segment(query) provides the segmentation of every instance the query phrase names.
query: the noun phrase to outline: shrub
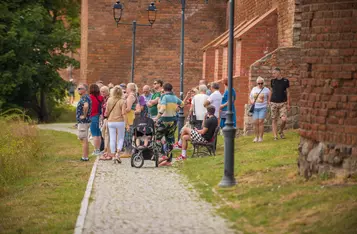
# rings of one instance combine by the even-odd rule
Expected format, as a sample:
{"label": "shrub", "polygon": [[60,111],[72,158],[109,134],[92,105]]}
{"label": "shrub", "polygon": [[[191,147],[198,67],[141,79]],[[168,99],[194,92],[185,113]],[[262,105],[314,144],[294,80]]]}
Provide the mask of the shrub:
{"label": "shrub", "polygon": [[76,121],[75,116],[76,118],[76,109],[75,107],[68,104],[59,104],[52,109],[50,113],[50,117],[49,122],[65,123],[74,122]]}

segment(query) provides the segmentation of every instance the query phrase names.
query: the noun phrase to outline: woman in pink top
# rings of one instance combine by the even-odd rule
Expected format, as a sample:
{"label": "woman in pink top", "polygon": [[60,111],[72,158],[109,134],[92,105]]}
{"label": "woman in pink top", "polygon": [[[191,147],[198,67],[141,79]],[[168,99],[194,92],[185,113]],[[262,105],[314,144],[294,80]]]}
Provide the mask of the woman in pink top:
{"label": "woman in pink top", "polygon": [[102,110],[103,98],[100,94],[100,90],[98,85],[94,84],[91,84],[89,90],[90,88],[90,96],[92,103],[92,109],[90,117],[91,117],[91,123],[90,130],[93,138],[93,142],[95,149],[92,155],[100,155],[101,135],[101,133],[99,125],[100,117]]}

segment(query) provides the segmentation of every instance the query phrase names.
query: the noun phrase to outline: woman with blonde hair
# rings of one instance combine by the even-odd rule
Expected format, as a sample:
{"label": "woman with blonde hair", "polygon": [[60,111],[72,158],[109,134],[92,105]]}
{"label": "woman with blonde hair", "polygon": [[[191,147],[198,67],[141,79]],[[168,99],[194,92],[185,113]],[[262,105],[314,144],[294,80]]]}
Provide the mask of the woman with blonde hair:
{"label": "woman with blonde hair", "polygon": [[126,89],[127,98],[126,99],[126,107],[125,111],[126,115],[126,122],[125,129],[126,127],[125,137],[125,141],[124,143],[126,152],[123,156],[127,157],[131,156],[132,146],[132,140],[133,126],[135,115],[136,108],[138,103],[138,99],[137,95],[138,89],[137,85],[134,83],[128,83]]}
{"label": "woman with blonde hair", "polygon": [[108,160],[113,158],[116,162],[121,163],[120,157],[120,153],[123,147],[125,133],[126,111],[126,105],[125,101],[122,97],[123,95],[122,90],[119,86],[115,86],[115,87],[111,89],[111,93],[110,97],[107,102],[105,117],[107,117],[109,133],[110,143],[110,154],[104,159]]}
{"label": "woman with blonde hair", "polygon": [[269,89],[270,88],[264,87],[264,78],[263,78],[259,76],[256,81],[257,85],[251,90],[250,97],[250,103],[255,106],[254,107],[253,117],[255,129],[255,137],[253,141],[254,142],[263,142],[264,124],[264,120],[266,116],[267,110],[268,105],[270,105],[270,99],[271,93]]}

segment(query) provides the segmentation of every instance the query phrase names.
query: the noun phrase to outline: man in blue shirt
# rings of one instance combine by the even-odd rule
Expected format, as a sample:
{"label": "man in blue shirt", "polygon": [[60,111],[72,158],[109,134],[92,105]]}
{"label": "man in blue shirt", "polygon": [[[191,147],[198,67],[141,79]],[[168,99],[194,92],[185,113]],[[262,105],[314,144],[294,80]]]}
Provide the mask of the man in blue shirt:
{"label": "man in blue shirt", "polygon": [[78,139],[82,141],[83,147],[83,155],[81,159],[81,161],[88,161],[89,146],[88,139],[88,132],[90,125],[91,121],[90,117],[92,105],[91,100],[88,94],[87,95],[88,86],[84,84],[80,84],[78,87],[78,94],[80,95],[80,99],[77,105],[76,114],[76,118],[78,125]]}

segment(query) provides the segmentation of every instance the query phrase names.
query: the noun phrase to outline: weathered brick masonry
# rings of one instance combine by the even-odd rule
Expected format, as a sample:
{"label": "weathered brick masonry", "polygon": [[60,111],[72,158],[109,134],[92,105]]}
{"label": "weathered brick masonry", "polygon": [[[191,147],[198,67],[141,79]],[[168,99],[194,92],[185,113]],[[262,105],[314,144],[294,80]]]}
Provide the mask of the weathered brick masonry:
{"label": "weathered brick masonry", "polygon": [[[90,83],[100,79],[106,82],[110,81],[115,83],[130,82],[131,60],[132,31],[130,26],[119,25],[117,28],[112,15],[112,7],[115,0],[83,0],[82,5],[82,49],[86,48],[81,57],[81,80]],[[158,9],[157,19],[153,27],[137,27],[136,42],[135,82],[141,87],[145,84],[152,84],[153,79],[159,78],[172,83],[176,92],[179,91],[180,57],[181,6],[178,1],[167,1],[155,2]],[[202,58],[200,48],[224,31],[226,14],[226,3],[222,0],[211,1],[206,5],[203,0],[187,1],[185,28],[185,73],[184,82],[186,91],[193,86],[197,85],[202,76]],[[147,23],[147,11],[148,1],[136,0],[138,1],[124,1],[125,8],[122,22],[131,22],[136,19],[138,23]]]}
{"label": "weathered brick masonry", "polygon": [[302,55],[301,79],[302,84],[300,106],[300,128],[301,140],[299,148],[299,163],[300,173],[308,177],[315,173],[330,172],[347,176],[357,172],[357,1],[353,0],[333,1],[329,0],[309,1],[302,1],[302,29],[301,33]]}

